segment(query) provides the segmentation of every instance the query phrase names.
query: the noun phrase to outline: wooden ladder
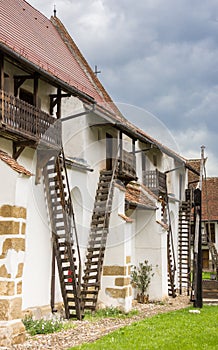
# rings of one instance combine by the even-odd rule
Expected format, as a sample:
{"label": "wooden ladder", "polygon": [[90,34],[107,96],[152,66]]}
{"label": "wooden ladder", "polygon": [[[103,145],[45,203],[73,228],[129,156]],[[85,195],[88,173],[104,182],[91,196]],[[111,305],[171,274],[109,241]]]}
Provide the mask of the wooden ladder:
{"label": "wooden ladder", "polygon": [[82,288],[82,310],[95,310],[97,302],[98,295],[100,288],[100,283],[107,238],[109,230],[109,223],[112,205],[113,189],[114,188],[113,183],[115,172],[103,170],[101,171],[95,199],[94,207],[91,224],[91,228],[85,264]]}
{"label": "wooden ladder", "polygon": [[218,281],[218,253],[216,248],[214,244],[211,240],[209,236],[209,234],[207,238],[208,240],[208,247],[211,254],[212,260],[212,262],[214,266],[216,273],[216,278]]}
{"label": "wooden ladder", "polygon": [[[61,290],[64,303],[66,318],[76,317],[77,319],[81,319],[80,296],[80,275],[81,268],[79,248],[74,216],[70,193],[63,150],[58,154],[58,156],[51,157],[43,169],[44,184],[51,226],[53,245],[53,249],[56,259],[58,268]],[[76,255],[79,262],[79,267],[77,270]],[[76,245],[77,251],[75,248]]]}
{"label": "wooden ladder", "polygon": [[188,201],[184,201],[180,203],[179,212],[179,217],[178,240],[178,271],[179,293],[182,294],[185,290],[188,296],[190,294],[191,276],[191,258],[190,254],[191,250],[190,229],[191,211],[191,203]]}

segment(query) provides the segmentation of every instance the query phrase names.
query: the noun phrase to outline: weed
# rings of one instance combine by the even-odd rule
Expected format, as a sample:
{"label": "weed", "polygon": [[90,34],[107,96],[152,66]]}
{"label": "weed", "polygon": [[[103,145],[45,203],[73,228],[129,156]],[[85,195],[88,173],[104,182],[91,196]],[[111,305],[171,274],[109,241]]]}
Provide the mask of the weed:
{"label": "weed", "polygon": [[64,322],[63,320],[59,319],[56,317],[51,317],[53,318],[48,320],[44,319],[35,320],[34,321],[32,317],[26,317],[23,319],[23,323],[25,327],[27,332],[32,336],[33,336],[37,334],[45,334],[57,332],[62,330],[63,329],[68,329],[72,327],[72,324],[68,324],[68,322]]}

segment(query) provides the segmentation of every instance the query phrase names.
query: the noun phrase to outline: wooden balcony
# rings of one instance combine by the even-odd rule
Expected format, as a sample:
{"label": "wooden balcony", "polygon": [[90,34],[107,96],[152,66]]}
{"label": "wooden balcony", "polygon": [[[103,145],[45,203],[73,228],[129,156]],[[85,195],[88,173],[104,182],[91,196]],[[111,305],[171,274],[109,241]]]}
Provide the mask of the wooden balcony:
{"label": "wooden balcony", "polygon": [[166,181],[166,174],[165,174],[161,172],[156,169],[157,170],[148,171],[144,171],[143,174],[143,184],[147,187],[154,193],[157,195],[166,194],[167,190]]}
{"label": "wooden balcony", "polygon": [[2,90],[0,90],[0,135],[4,137],[12,140],[18,142],[24,142],[28,143],[34,147],[40,142],[49,147],[55,148],[61,146],[61,122],[57,122],[57,120],[49,115],[38,108],[23,101],[9,94]]}
{"label": "wooden balcony", "polygon": [[122,153],[118,163],[118,177],[125,183],[127,183],[133,180],[135,180],[137,179],[136,174],[136,159],[135,155],[124,150],[122,150]]}

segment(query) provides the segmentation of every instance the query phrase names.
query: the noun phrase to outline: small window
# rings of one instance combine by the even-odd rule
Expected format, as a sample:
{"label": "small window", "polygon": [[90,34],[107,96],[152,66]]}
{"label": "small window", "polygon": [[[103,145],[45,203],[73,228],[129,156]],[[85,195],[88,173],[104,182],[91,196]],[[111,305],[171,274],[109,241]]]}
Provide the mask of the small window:
{"label": "small window", "polygon": [[30,92],[26,90],[22,89],[20,89],[19,94],[19,98],[24,101],[32,105],[34,104],[33,102],[34,98],[33,100],[33,94]]}

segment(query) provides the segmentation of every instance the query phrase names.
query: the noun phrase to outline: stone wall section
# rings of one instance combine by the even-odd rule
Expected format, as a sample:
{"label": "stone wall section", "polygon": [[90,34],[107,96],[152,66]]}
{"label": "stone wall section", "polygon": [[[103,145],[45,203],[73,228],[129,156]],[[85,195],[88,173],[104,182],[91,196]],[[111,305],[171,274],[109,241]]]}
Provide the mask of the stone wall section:
{"label": "stone wall section", "polygon": [[22,280],[24,263],[25,245],[26,213],[26,208],[8,205],[4,205],[0,207],[0,346],[10,346],[14,344],[23,342],[25,339],[25,329],[21,320],[22,314]]}
{"label": "stone wall section", "polygon": [[115,266],[103,266],[103,276],[113,277],[112,278],[113,280],[110,287],[105,288],[105,293],[112,298],[119,299],[117,300],[123,299],[123,300],[122,304],[125,311],[127,311],[125,306],[126,302],[129,304],[126,300],[131,299],[132,295],[132,289],[130,276],[131,272],[131,257],[126,255],[126,259],[125,264],[124,266],[113,265]]}

